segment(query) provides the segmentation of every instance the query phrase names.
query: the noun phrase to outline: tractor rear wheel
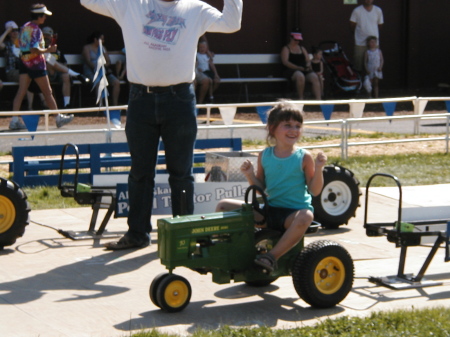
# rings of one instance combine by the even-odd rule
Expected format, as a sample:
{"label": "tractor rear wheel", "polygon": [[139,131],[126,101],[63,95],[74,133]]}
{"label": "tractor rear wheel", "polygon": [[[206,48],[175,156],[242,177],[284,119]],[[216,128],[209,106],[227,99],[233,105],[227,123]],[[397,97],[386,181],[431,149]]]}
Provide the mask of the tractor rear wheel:
{"label": "tractor rear wheel", "polygon": [[29,224],[29,215],[30,209],[25,192],[15,183],[0,177],[0,251],[6,246],[14,244],[18,237],[22,237],[25,231],[25,227]]}
{"label": "tractor rear wheel", "polygon": [[356,210],[359,206],[359,198],[361,194],[359,187],[359,182],[351,171],[341,166],[331,165],[325,167],[323,172],[324,180],[324,186],[320,195],[312,198],[312,204],[314,208],[314,216],[315,220],[321,223],[324,228],[331,229],[335,229],[344,224],[347,224],[350,218],[356,216]]}
{"label": "tractor rear wheel", "polygon": [[354,276],[354,266],[353,261],[346,249],[339,244],[335,242],[327,240],[320,240],[312,243],[303,249],[295,261],[292,273],[295,290],[302,299],[313,307],[322,308],[327,308],[335,306],[343,300],[352,288]]}

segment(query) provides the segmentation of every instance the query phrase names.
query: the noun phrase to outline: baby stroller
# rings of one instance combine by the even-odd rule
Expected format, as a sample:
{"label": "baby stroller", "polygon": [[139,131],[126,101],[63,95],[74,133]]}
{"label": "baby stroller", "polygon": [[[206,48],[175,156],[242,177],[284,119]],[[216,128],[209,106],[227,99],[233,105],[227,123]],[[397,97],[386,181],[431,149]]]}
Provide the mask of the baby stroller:
{"label": "baby stroller", "polygon": [[332,41],[324,41],[319,44],[319,48],[323,51],[323,62],[331,77],[331,83],[335,92],[339,91],[347,93],[351,92],[358,93],[362,86],[362,79],[359,73],[352,69],[351,64],[339,43]]}

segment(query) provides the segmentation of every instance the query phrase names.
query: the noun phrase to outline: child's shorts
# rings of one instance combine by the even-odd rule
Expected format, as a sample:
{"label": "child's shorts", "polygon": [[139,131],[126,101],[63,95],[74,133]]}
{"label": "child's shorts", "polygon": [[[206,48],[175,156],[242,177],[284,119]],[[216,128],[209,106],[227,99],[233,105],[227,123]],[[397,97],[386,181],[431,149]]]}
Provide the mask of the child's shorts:
{"label": "child's shorts", "polygon": [[266,214],[266,218],[267,228],[274,230],[279,231],[284,233],[286,229],[285,230],[284,224],[287,217],[291,214],[298,211],[297,209],[283,208],[279,207],[267,206],[264,208],[267,208]]}

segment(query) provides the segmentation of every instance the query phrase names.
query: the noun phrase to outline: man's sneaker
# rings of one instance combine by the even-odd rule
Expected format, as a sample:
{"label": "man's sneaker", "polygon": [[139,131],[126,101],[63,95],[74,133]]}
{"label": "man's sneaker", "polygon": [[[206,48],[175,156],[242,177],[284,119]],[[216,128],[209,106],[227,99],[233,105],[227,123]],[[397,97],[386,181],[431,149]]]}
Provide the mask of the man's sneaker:
{"label": "man's sneaker", "polygon": [[59,114],[56,118],[56,124],[57,128],[60,128],[65,125],[69,123],[73,120],[74,116],[73,114]]}
{"label": "man's sneaker", "polygon": [[26,125],[22,122],[19,120],[15,121],[11,121],[9,125],[9,129],[12,130],[16,130],[27,129]]}
{"label": "man's sneaker", "polygon": [[64,109],[72,109],[72,107],[70,103],[66,105],[65,104]]}
{"label": "man's sneaker", "polygon": [[80,74],[75,77],[83,84],[88,84],[90,83],[90,79],[85,76],[81,74]]}

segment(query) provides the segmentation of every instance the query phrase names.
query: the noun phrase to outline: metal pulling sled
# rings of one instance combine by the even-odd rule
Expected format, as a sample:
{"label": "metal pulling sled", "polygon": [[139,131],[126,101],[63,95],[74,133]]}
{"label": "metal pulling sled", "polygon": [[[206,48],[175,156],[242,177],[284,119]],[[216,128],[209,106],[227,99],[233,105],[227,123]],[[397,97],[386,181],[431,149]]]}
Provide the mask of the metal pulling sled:
{"label": "metal pulling sled", "polygon": [[[441,244],[445,243],[445,262],[450,261],[449,242],[449,234],[450,220],[446,220],[414,221],[402,222],[402,189],[399,179],[393,175],[381,173],[376,173],[370,177],[367,183],[366,190],[365,210],[364,219],[364,227],[366,230],[366,235],[370,237],[381,236],[386,236],[388,241],[394,243],[397,248],[400,247],[400,257],[397,275],[382,277],[369,277],[370,282],[396,290],[408,289],[442,285],[442,282],[429,281],[424,279],[425,273]],[[385,177],[393,179],[398,186],[399,192],[398,219],[392,223],[367,223],[368,211],[369,189],[372,180],[378,176]],[[423,237],[436,237],[433,245],[419,272],[416,276],[404,272],[407,253],[407,247],[420,246]]]}
{"label": "metal pulling sled", "polygon": [[[58,183],[58,187],[63,197],[72,197],[79,205],[91,205],[92,209],[92,214],[88,230],[86,231],[67,231],[59,229],[58,232],[65,237],[74,240],[109,238],[114,238],[122,236],[124,232],[105,232],[105,228],[111,217],[115,209],[116,203],[116,186],[94,186],[78,183],[79,165],[80,160],[78,148],[75,144],[69,143],[64,146],[61,157],[60,170]],[[75,171],[73,184],[63,183],[63,176],[65,156],[68,148],[73,148],[76,157],[75,164]],[[98,229],[95,229],[100,208],[108,209]]]}

